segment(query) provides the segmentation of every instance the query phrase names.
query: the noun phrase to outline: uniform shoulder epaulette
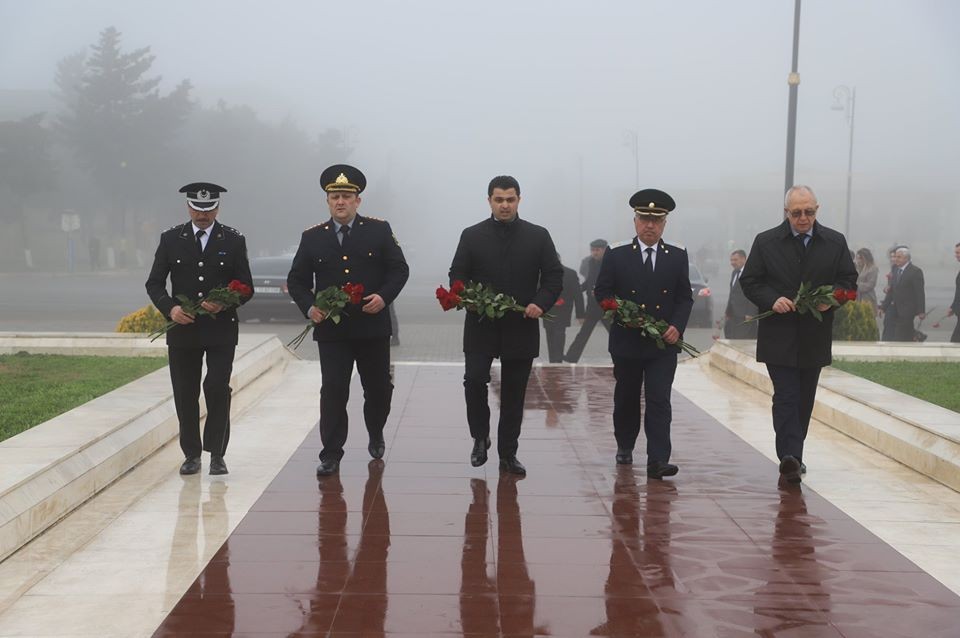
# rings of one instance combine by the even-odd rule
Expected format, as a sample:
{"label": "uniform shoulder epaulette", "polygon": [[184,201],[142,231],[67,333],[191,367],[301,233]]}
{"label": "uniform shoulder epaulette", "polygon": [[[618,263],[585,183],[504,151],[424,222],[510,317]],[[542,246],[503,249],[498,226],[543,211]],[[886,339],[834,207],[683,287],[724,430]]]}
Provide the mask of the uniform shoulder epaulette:
{"label": "uniform shoulder epaulette", "polygon": [[387,223],[387,220],[377,217],[369,216],[364,214],[363,219],[365,220],[369,220],[379,222]]}
{"label": "uniform shoulder epaulette", "polygon": [[190,223],[191,222],[186,222],[188,223],[183,223],[172,226],[165,231],[164,232],[181,229]]}
{"label": "uniform shoulder epaulette", "polygon": [[321,227],[325,229],[329,227],[329,222],[322,222],[324,223],[319,223],[309,227],[303,230],[305,231],[302,232],[305,232],[316,229]]}
{"label": "uniform shoulder epaulette", "polygon": [[239,236],[243,236],[241,232],[234,228],[223,224],[221,224],[222,228],[227,231]]}
{"label": "uniform shoulder epaulette", "polygon": [[679,250],[687,251],[687,249],[685,245],[677,243],[671,242],[663,242],[664,245],[671,248],[675,248]]}
{"label": "uniform shoulder epaulette", "polygon": [[611,244],[607,247],[610,249],[614,249],[630,245],[634,242],[632,238],[631,239],[625,240]]}

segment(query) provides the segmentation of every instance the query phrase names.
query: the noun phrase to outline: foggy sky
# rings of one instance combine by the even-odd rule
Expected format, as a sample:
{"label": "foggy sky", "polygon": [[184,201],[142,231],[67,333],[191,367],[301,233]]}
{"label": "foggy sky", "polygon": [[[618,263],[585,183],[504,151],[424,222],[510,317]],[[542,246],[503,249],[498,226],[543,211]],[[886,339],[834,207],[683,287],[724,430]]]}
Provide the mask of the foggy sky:
{"label": "foggy sky", "polygon": [[[0,0],[0,89],[52,90],[56,61],[95,42],[101,29],[111,25],[122,31],[124,51],[150,45],[165,91],[188,77],[201,104],[248,104],[269,120],[291,117],[309,131],[342,128],[356,150],[347,160],[366,172],[369,184],[362,211],[393,219],[411,244],[422,247],[426,235],[454,243],[460,228],[489,214],[484,191],[491,175],[516,175],[523,189],[522,216],[549,227],[567,261],[572,262],[595,235],[619,240],[633,234],[626,200],[635,189],[635,159],[625,139],[636,130],[640,148],[640,184],[677,193],[713,188],[769,195],[772,226],[782,197],[793,0],[584,2],[540,1],[277,2],[172,0],[168,2]],[[844,204],[849,130],[843,113],[831,110],[835,85],[857,87],[853,201],[862,225],[873,226],[879,192],[893,192],[898,205],[929,191],[947,192],[960,203],[957,169],[960,164],[960,37],[960,5],[950,0],[805,0],[802,13],[796,182],[812,184],[822,196],[824,224],[836,226]],[[684,199],[680,196],[666,233],[679,241],[704,235],[701,222],[718,212],[701,202],[684,223]],[[389,179],[391,199],[377,198],[377,183]],[[301,216],[327,217],[319,194],[315,211],[302,211]],[[743,228],[733,240],[742,245],[749,239]]]}

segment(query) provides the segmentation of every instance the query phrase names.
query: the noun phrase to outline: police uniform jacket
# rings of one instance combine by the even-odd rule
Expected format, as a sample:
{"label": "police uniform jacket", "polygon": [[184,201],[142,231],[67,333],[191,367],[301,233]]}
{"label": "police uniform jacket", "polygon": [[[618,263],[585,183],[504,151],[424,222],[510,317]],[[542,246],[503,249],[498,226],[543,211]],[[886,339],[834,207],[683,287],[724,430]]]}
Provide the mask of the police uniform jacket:
{"label": "police uniform jacket", "polygon": [[[204,253],[200,253],[190,222],[176,226],[162,233],[145,289],[154,304],[167,319],[173,307],[181,304],[176,295],[183,295],[192,300],[202,301],[213,288],[225,287],[233,280],[239,280],[254,290],[245,239],[237,230],[215,221],[209,229],[209,237]],[[193,324],[175,326],[166,333],[167,345],[181,347],[197,347],[238,344],[238,317],[235,307],[214,315],[197,315]],[[168,294],[166,282],[169,275],[172,291]],[[249,297],[240,302],[249,301]]]}
{"label": "police uniform jacket", "polygon": [[[795,298],[802,281],[815,287],[828,284],[848,290],[856,289],[857,273],[848,249],[846,239],[841,233],[815,222],[808,246],[804,249],[801,242],[793,235],[788,221],[784,220],[781,224],[756,236],[740,279],[740,284],[747,298],[755,304],[760,312],[771,310],[778,297]],[[756,361],[778,365],[805,368],[822,367],[831,364],[832,328],[834,313],[832,308],[823,313],[823,320],[819,321],[809,313],[787,312],[759,320]]]}
{"label": "police uniform jacket", "polygon": [[[616,297],[637,303],[647,313],[657,319],[662,319],[676,328],[682,335],[686,327],[693,305],[692,293],[689,278],[689,258],[685,249],[660,241],[657,247],[653,277],[644,274],[643,253],[638,237],[634,237],[633,241],[609,247],[604,254],[594,290],[594,296],[598,303],[605,299]],[[654,340],[643,336],[639,329],[625,327],[614,321],[610,330],[608,351],[615,357],[645,359],[679,352],[679,347],[667,345],[665,349],[659,349]]]}
{"label": "police uniform jacket", "polygon": [[[409,268],[388,222],[357,214],[345,247],[340,244],[337,235],[337,227],[332,220],[304,230],[287,279],[289,294],[305,316],[315,301],[315,293],[331,286],[341,287],[347,283],[360,284],[364,287],[363,297],[378,293],[386,304],[392,303],[406,283],[409,275]],[[326,319],[314,327],[313,336],[314,341],[333,341],[391,336],[391,324],[388,308],[374,314],[361,312],[364,301],[360,304],[347,306],[338,324]]]}
{"label": "police uniform jacket", "polygon": [[[545,312],[552,308],[563,288],[563,268],[558,258],[554,244],[547,229],[517,217],[510,223],[499,222],[492,217],[467,228],[462,233],[449,272],[450,281],[483,283],[500,292],[513,296],[520,306],[535,304]],[[524,318],[523,313],[509,311],[503,318],[495,320],[482,319],[474,312],[465,312],[463,344],[464,353],[478,353],[501,358],[514,359],[534,358],[539,356],[540,321]]]}

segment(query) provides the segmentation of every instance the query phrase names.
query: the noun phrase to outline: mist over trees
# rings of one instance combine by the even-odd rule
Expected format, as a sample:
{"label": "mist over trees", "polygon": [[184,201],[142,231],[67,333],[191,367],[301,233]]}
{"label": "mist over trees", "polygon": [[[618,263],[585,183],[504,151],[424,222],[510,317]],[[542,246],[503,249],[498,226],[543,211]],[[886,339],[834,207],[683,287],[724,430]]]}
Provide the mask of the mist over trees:
{"label": "mist over trees", "polygon": [[[331,129],[312,137],[289,118],[275,125],[265,121],[250,107],[219,102],[214,108],[203,108],[191,99],[191,80],[179,79],[172,90],[162,91],[163,77],[151,73],[155,58],[149,46],[125,50],[121,32],[112,26],[103,30],[88,52],[79,52],[63,58],[52,72],[56,87],[54,112],[38,112],[21,119],[0,122],[0,220],[15,230],[1,234],[0,268],[8,270],[28,268],[57,269],[65,267],[64,232],[79,254],[85,254],[87,245],[107,267],[136,267],[148,261],[159,231],[186,219],[185,202],[176,189],[190,181],[214,181],[231,190],[243,186],[243,198],[224,197],[224,222],[238,227],[274,214],[275,210],[316,206],[316,192],[309,190],[323,165],[340,160],[350,154],[340,130]],[[302,224],[273,224],[274,232],[258,233],[254,252],[279,252],[295,241]]]}

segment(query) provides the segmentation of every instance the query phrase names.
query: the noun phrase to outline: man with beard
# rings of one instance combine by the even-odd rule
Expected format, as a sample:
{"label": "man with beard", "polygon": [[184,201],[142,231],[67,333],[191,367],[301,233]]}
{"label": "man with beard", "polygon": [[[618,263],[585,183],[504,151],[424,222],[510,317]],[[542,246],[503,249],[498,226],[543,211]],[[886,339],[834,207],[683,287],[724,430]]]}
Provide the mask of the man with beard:
{"label": "man with beard", "polygon": [[465,359],[464,389],[468,424],[474,443],[470,458],[473,466],[482,466],[487,460],[487,450],[490,446],[490,410],[488,402],[488,386],[493,358],[501,360],[501,403],[497,446],[501,470],[518,475],[525,475],[526,469],[517,458],[525,395],[533,359],[539,355],[539,318],[552,307],[562,292],[563,270],[550,234],[546,229],[519,218],[520,188],[516,179],[510,176],[498,176],[491,180],[488,187],[489,218],[463,230],[449,272],[450,281],[479,283],[511,296],[524,308],[523,312],[509,312],[500,319],[483,318],[472,312],[465,312],[463,344]]}
{"label": "man with beard", "polygon": [[839,232],[822,225],[816,220],[819,204],[810,186],[795,185],[786,192],[784,206],[784,222],[756,236],[740,280],[745,295],[762,313],[772,309],[775,314],[759,321],[756,360],[766,364],[774,388],[772,412],[780,474],[788,483],[799,483],[806,467],[803,461],[803,449],[814,405],[820,370],[832,362],[832,327],[834,315],[832,306],[822,304],[817,309],[823,313],[821,321],[810,313],[799,314],[793,301],[802,283],[815,287],[830,284],[836,289],[856,290],[857,274],[845,237]]}

